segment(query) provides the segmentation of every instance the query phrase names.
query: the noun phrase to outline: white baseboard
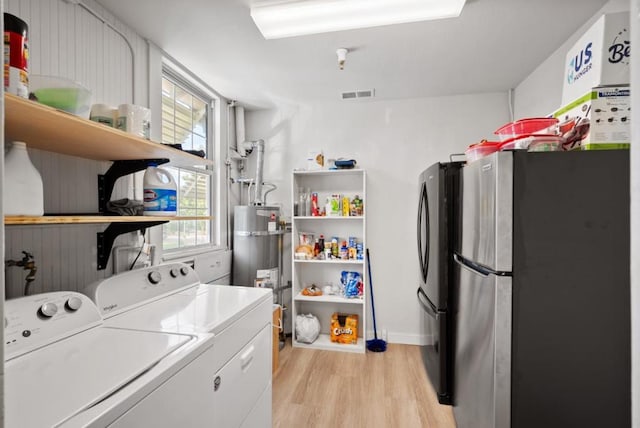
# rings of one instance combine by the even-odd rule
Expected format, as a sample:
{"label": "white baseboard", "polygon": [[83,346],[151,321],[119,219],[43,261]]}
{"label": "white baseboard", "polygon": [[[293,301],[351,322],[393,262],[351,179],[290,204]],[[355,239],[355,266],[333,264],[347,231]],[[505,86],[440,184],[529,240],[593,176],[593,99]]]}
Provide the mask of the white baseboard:
{"label": "white baseboard", "polygon": [[[391,332],[387,332],[387,338],[383,337],[381,332],[379,330],[378,338],[394,344],[421,345],[433,344],[433,339],[432,335],[422,334],[411,334]],[[373,331],[369,331],[367,335],[368,340],[374,337]]]}

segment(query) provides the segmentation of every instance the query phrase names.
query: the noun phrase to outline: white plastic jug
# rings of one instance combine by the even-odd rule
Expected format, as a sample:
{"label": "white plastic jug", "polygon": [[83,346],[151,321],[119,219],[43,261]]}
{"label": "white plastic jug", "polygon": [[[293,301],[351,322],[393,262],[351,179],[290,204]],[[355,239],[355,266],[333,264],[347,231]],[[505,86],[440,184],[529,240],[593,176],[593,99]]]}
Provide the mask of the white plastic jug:
{"label": "white plastic jug", "polygon": [[14,142],[5,156],[3,195],[4,215],[42,216],[44,212],[43,193],[43,182],[40,174],[30,160],[25,142]]}
{"label": "white plastic jug", "polygon": [[177,213],[177,186],[171,174],[165,170],[154,165],[150,165],[146,170],[144,174],[143,185],[143,195],[144,215],[153,216],[175,216]]}

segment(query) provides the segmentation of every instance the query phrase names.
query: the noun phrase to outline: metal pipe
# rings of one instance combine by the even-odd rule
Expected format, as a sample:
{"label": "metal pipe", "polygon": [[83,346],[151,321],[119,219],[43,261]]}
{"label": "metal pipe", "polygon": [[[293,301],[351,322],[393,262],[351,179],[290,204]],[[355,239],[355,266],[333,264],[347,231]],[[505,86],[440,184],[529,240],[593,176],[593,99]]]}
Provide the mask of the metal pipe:
{"label": "metal pipe", "polygon": [[132,45],[128,39],[126,35],[109,22],[105,18],[85,4],[80,0],[63,0],[69,4],[74,4],[79,6],[86,10],[87,12],[99,20],[104,24],[110,28],[116,33],[123,38],[129,49],[131,54],[132,74],[131,88],[132,92],[132,102],[135,103],[135,52]]}
{"label": "metal pipe", "polygon": [[30,271],[28,275],[26,276],[25,281],[24,291],[23,292],[25,296],[29,294],[29,290],[31,283],[35,280],[35,276],[37,271],[34,258],[32,254],[26,251],[22,251],[24,257],[20,260],[5,260],[5,267],[17,266]]}
{"label": "metal pipe", "polygon": [[247,195],[247,202],[249,205],[249,201],[251,201],[251,190],[254,183],[253,180],[249,180],[251,181],[248,181]]}
{"label": "metal pipe", "polygon": [[257,165],[255,181],[255,195],[253,205],[263,205],[262,196],[263,175],[264,153],[264,140],[260,139],[253,143],[253,147],[257,149]]}
{"label": "metal pipe", "polygon": [[231,249],[232,242],[231,241],[231,202],[230,200],[232,179],[231,174],[231,162],[230,153],[231,147],[230,143],[231,139],[231,111],[235,108],[236,100],[232,100],[227,103],[227,157],[225,162],[226,168],[226,235],[227,249]]}
{"label": "metal pipe", "polygon": [[277,189],[277,187],[275,184],[271,183],[263,183],[264,186],[268,186],[271,188],[263,194],[263,203],[266,207],[267,203],[267,195]]}

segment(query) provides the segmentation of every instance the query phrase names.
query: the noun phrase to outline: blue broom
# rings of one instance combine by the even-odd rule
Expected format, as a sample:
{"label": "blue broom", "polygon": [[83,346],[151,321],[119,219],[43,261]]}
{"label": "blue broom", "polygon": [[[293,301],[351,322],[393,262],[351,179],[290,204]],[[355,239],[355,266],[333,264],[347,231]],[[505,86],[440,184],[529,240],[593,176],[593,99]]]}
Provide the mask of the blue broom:
{"label": "blue broom", "polygon": [[377,338],[377,330],[375,313],[374,300],[373,288],[371,272],[371,264],[370,259],[369,250],[367,247],[366,251],[367,263],[369,276],[369,280],[371,299],[371,303],[373,319],[374,329],[374,339],[366,340],[366,345],[368,350],[374,352],[384,352],[387,347],[386,341]]}

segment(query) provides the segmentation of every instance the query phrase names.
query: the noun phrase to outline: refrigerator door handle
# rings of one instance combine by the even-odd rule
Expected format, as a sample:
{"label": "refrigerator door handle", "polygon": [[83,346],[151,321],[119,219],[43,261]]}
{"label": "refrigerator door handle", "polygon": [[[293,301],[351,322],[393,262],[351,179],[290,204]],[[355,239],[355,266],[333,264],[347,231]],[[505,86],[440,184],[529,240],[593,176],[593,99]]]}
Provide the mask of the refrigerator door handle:
{"label": "refrigerator door handle", "polygon": [[[418,246],[421,272],[423,281],[426,282],[427,278],[429,265],[430,225],[428,200],[426,184],[423,182],[420,194],[419,207],[418,211],[417,234]],[[423,242],[422,228],[426,231],[425,242]],[[426,224],[423,224],[423,219],[425,220]]]}
{"label": "refrigerator door handle", "polygon": [[422,289],[422,288],[418,287],[417,292],[418,300],[423,309],[434,319],[439,320],[439,315],[434,306],[430,301]]}
{"label": "refrigerator door handle", "polygon": [[468,260],[457,254],[455,252],[453,257],[455,262],[465,269],[485,277],[492,275],[504,277],[511,277],[513,273],[502,271],[496,271],[485,267],[481,265]]}
{"label": "refrigerator door handle", "polygon": [[485,269],[480,266],[467,261],[456,253],[454,253],[453,257],[455,262],[463,268],[475,274],[478,274],[484,277],[490,276],[488,275],[493,273]]}

